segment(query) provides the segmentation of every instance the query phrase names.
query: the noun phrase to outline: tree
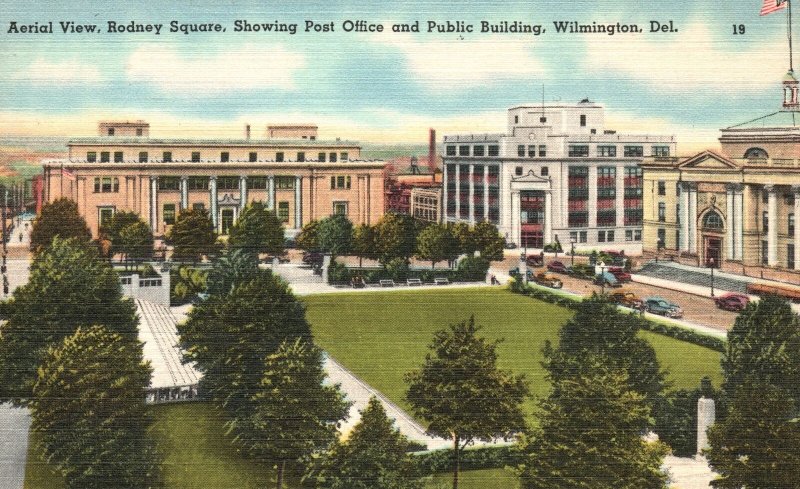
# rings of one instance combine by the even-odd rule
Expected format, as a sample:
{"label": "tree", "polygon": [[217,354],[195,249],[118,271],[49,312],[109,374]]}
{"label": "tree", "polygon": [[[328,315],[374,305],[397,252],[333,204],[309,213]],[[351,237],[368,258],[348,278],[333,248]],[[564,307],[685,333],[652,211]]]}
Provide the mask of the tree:
{"label": "tree", "polygon": [[459,253],[462,254],[472,255],[477,249],[473,238],[474,238],[472,231],[468,223],[462,222],[458,222],[451,225],[451,231],[453,235],[459,242]]}
{"label": "tree", "polygon": [[354,427],[345,443],[336,442],[328,454],[323,456],[316,485],[317,489],[419,489],[423,487],[421,479],[417,477],[413,458],[409,453],[412,443],[393,426],[393,421],[388,417],[380,401],[373,395],[365,409],[361,411],[361,419]]}
{"label": "tree", "polygon": [[661,469],[662,461],[668,450],[666,446],[658,442],[649,443],[643,437],[641,427],[647,424],[650,412],[643,396],[631,389],[625,371],[610,367],[606,359],[591,355],[583,358],[583,369],[568,376],[547,376],[553,385],[551,395],[540,403],[540,426],[528,437],[523,437],[521,444],[525,462],[520,468],[521,484],[524,489],[556,489],[560,488],[605,489],[611,487],[623,489],[662,488],[666,486],[667,476]]}
{"label": "tree", "polygon": [[79,214],[77,203],[64,197],[43,206],[40,214],[34,221],[31,233],[31,250],[38,251],[50,245],[56,235],[64,239],[74,238],[82,242],[89,242],[92,237],[91,233],[83,217]]}
{"label": "tree", "polygon": [[137,221],[122,228],[116,241],[112,241],[114,250],[125,255],[126,259],[147,259],[152,258],[153,252],[154,239],[150,227],[142,221]]}
{"label": "tree", "polygon": [[120,244],[120,234],[125,227],[138,222],[143,222],[137,213],[129,211],[119,211],[114,214],[110,220],[100,227],[99,232],[101,240],[108,240],[111,244],[110,252],[112,256],[116,253],[120,252],[118,248]]}
{"label": "tree", "polygon": [[38,371],[38,378],[33,389],[34,399],[31,404],[33,430],[41,434],[40,448],[44,459],[50,461],[64,477],[69,488],[105,488],[110,487],[129,488],[154,487],[158,477],[158,466],[153,445],[150,441],[147,432],[151,419],[145,404],[145,388],[149,385],[152,368],[143,360],[142,343],[131,341],[100,326],[78,328],[75,333],[49,348]]}
{"label": "tree", "polygon": [[263,253],[275,255],[283,252],[285,243],[283,223],[278,218],[275,212],[267,209],[262,202],[252,202],[246,206],[229,232],[228,245],[230,249],[244,249],[254,254]]}
{"label": "tree", "polygon": [[214,262],[212,269],[208,273],[206,280],[208,294],[223,295],[230,293],[237,285],[256,278],[260,272],[258,266],[258,258],[249,250],[241,248],[237,248],[225,254]]}
{"label": "tree", "polygon": [[348,253],[350,250],[353,231],[353,226],[351,222],[345,215],[340,214],[336,214],[320,220],[318,226],[317,243],[318,247],[321,251],[329,253],[334,256]]}
{"label": "tree", "polygon": [[529,393],[525,378],[497,368],[497,356],[496,349],[501,340],[491,341],[476,335],[481,327],[475,325],[474,316],[468,320],[436,332],[428,354],[421,369],[406,374],[405,379],[409,386],[406,398],[415,414],[429,423],[427,432],[432,435],[452,439],[454,452],[453,479],[453,488],[457,489],[460,466],[460,456],[463,449],[476,440],[507,439],[526,427],[521,405]]}
{"label": "tree", "polygon": [[431,261],[432,269],[434,268],[435,263],[446,259],[451,260],[457,256],[458,246],[458,242],[446,226],[438,224],[431,224],[421,231],[416,240],[417,252],[417,256],[421,259]]}
{"label": "tree", "polygon": [[469,280],[485,280],[490,265],[489,261],[481,256],[467,256],[458,261],[458,269],[462,276],[462,279]]}
{"label": "tree", "polygon": [[326,377],[323,367],[322,351],[311,343],[298,338],[290,342],[284,341],[277,351],[267,356],[259,391],[254,396],[254,410],[247,435],[251,444],[250,450],[264,455],[277,462],[277,488],[281,489],[287,461],[296,461],[328,446],[337,439],[337,423],[347,417],[350,405],[337,385],[324,384]]}
{"label": "tree", "polygon": [[175,223],[170,230],[168,237],[174,247],[172,257],[181,260],[188,259],[194,261],[200,260],[202,256],[212,254],[217,251],[217,236],[208,213],[205,209],[192,209],[181,210]]}
{"label": "tree", "polygon": [[316,251],[318,248],[318,235],[319,221],[315,220],[312,220],[302,227],[301,231],[297,236],[295,240],[298,248],[308,251]]}
{"label": "tree", "polygon": [[386,263],[394,258],[401,258],[407,261],[414,254],[415,248],[415,228],[414,219],[408,215],[391,212],[384,215],[376,225],[377,242],[380,248],[380,258],[382,263]]}
{"label": "tree", "polygon": [[377,256],[377,238],[375,228],[366,224],[361,224],[353,229],[353,234],[351,242],[352,253],[356,255],[359,259],[359,267],[362,267],[363,258],[373,258]]}
{"label": "tree", "polygon": [[505,240],[500,234],[496,226],[486,221],[482,221],[476,224],[472,232],[472,241],[477,251],[479,251],[482,257],[490,261],[504,260],[504,252]]}
{"label": "tree", "polygon": [[9,304],[9,319],[0,329],[0,398],[14,400],[19,403],[30,397],[36,371],[48,347],[73,334],[79,327],[101,324],[108,330],[136,342],[138,320],[133,302],[123,298],[118,276],[108,263],[100,259],[96,248],[89,243],[74,239],[54,238],[51,245],[41,250],[34,258],[28,283],[18,288]]}
{"label": "tree", "polygon": [[800,321],[786,300],[773,296],[766,296],[757,302],[751,302],[738,317],[728,336],[728,343],[722,362],[724,381],[723,385],[724,399],[729,408],[726,417],[708,431],[710,448],[705,452],[710,464],[721,476],[713,482],[716,488],[751,488],[793,487],[800,467],[800,429],[798,425],[798,411],[800,391],[797,380],[800,376]]}

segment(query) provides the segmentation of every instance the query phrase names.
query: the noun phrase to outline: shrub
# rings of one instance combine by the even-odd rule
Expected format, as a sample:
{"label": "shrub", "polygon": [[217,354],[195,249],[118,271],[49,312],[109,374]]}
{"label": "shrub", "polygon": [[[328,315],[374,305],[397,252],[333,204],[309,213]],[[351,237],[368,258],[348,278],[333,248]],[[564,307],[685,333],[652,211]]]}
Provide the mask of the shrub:
{"label": "shrub", "polygon": [[335,261],[332,261],[328,269],[328,284],[344,284],[349,283],[353,275],[353,273],[343,264],[339,263]]}
{"label": "shrub", "polygon": [[463,280],[471,281],[484,280],[489,268],[489,261],[482,257],[468,256],[459,261],[458,267],[458,271],[462,273]]}
{"label": "shrub", "polygon": [[409,268],[408,264],[405,259],[401,258],[392,258],[386,265],[386,269],[391,279],[398,281],[404,281],[408,278],[409,272]]}
{"label": "shrub", "polygon": [[[496,468],[502,468],[508,466],[518,466],[522,461],[522,454],[516,445],[498,446],[476,448],[463,450],[461,454],[460,465],[463,470],[474,470]],[[416,462],[421,474],[431,474],[445,472],[451,469],[453,461],[453,449],[443,449],[416,454]]]}

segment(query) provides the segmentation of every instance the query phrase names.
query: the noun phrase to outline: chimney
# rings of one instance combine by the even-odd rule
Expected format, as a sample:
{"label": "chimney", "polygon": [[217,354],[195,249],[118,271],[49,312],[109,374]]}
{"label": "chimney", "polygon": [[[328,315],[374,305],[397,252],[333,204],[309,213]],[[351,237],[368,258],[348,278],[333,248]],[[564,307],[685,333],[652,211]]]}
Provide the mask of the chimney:
{"label": "chimney", "polygon": [[429,138],[428,165],[431,172],[433,181],[435,181],[435,171],[437,167],[437,163],[436,144],[436,133],[435,129],[431,128],[429,130]]}
{"label": "chimney", "polygon": [[251,134],[251,128],[250,124],[246,124],[245,129],[245,138],[246,140],[250,140]]}

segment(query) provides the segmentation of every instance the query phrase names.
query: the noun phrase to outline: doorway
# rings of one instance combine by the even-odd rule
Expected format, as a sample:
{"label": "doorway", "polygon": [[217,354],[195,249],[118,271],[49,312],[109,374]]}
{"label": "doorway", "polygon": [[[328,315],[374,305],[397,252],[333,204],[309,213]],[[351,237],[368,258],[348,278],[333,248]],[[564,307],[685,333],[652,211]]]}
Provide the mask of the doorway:
{"label": "doorway", "polygon": [[220,230],[222,235],[227,235],[234,222],[235,217],[234,213],[234,209],[230,208],[222,208],[220,211]]}
{"label": "doorway", "polygon": [[722,239],[717,237],[706,237],[705,258],[705,266],[707,267],[712,265],[716,268],[719,268],[721,260]]}

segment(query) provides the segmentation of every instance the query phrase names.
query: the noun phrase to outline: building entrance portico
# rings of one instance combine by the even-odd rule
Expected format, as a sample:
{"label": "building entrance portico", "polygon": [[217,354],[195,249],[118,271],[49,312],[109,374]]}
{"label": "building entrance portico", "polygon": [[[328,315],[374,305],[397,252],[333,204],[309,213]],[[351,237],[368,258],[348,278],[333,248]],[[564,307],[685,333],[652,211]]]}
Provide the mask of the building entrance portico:
{"label": "building entrance portico", "polygon": [[223,198],[218,200],[217,232],[222,235],[226,235],[230,233],[230,229],[237,220],[240,208],[240,199],[235,198],[230,194],[225,194]]}
{"label": "building entrance portico", "polygon": [[511,224],[512,236],[512,241],[525,248],[543,248],[545,244],[552,240],[552,197],[549,178],[539,177],[532,170],[527,174],[511,180],[511,190],[512,220]]}

